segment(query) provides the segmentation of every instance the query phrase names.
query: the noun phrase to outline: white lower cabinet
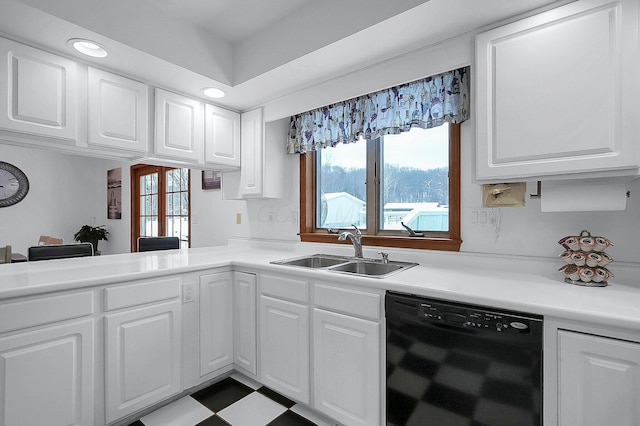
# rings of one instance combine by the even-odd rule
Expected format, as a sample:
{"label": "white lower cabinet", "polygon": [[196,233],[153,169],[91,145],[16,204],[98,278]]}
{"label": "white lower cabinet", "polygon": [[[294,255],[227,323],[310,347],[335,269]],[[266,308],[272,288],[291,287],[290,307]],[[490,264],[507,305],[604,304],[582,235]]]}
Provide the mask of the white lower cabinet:
{"label": "white lower cabinet", "polygon": [[558,359],[558,425],[563,426],[599,426],[603,425],[632,426],[640,425],[640,343],[565,330],[558,330]]}
{"label": "white lower cabinet", "polygon": [[308,307],[304,305],[261,295],[260,300],[260,359],[262,383],[288,397],[307,404],[309,403],[309,316]]}
{"label": "white lower cabinet", "polygon": [[200,378],[232,364],[233,360],[233,338],[232,334],[233,302],[233,272],[221,272],[213,274],[204,275],[200,276],[200,307],[199,311],[200,321],[199,333],[200,361]]}
{"label": "white lower cabinet", "polygon": [[106,419],[108,423],[149,406],[181,391],[181,300],[173,300],[111,314],[105,315],[106,339]]}
{"label": "white lower cabinet", "polygon": [[382,360],[381,325],[383,292],[319,282],[314,285],[313,344],[313,382],[314,408],[346,426],[376,426],[381,424],[382,372]]}
{"label": "white lower cabinet", "polygon": [[313,333],[314,339],[314,407],[345,425],[375,426],[379,424],[380,374],[380,325],[376,322],[348,316],[315,308]]}
{"label": "white lower cabinet", "polygon": [[234,272],[233,295],[233,360],[235,367],[243,370],[254,375],[257,375],[257,369],[256,312],[256,275],[242,272]]}
{"label": "white lower cabinet", "polygon": [[4,426],[89,426],[94,424],[94,319],[88,319],[56,326],[51,326],[0,338],[0,424]]}

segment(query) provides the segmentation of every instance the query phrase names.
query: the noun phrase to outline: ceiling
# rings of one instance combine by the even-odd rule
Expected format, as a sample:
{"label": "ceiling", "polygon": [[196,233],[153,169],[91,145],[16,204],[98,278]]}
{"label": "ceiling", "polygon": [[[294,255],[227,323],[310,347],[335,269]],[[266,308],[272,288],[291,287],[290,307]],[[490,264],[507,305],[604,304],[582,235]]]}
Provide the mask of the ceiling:
{"label": "ceiling", "polygon": [[[552,4],[564,3],[568,0],[322,0],[34,0],[0,0],[0,33],[16,40],[57,52],[103,68],[188,95],[203,98],[201,91],[204,87],[216,87],[226,91],[227,97],[212,102],[241,112],[331,79],[351,73],[462,34],[472,32]],[[105,59],[88,59],[71,50],[67,43],[70,38],[88,38],[103,44],[110,53]]]}

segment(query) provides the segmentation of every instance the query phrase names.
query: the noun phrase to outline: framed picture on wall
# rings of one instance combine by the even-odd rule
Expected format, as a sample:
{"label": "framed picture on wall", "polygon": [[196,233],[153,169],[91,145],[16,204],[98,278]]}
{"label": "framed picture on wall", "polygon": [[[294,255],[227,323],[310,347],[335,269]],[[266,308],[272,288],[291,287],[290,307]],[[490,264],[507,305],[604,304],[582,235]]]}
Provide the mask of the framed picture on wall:
{"label": "framed picture on wall", "polygon": [[217,171],[202,171],[202,190],[217,189],[221,189],[221,172]]}
{"label": "framed picture on wall", "polygon": [[122,168],[118,168],[107,171],[107,219],[121,219],[122,213],[122,198],[121,194],[122,186]]}

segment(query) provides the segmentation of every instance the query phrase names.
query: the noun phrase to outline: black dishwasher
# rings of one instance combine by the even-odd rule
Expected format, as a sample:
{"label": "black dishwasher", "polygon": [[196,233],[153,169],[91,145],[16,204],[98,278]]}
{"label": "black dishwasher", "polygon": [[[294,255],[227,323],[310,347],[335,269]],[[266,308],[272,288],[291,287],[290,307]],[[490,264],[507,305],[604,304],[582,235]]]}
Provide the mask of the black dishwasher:
{"label": "black dishwasher", "polygon": [[387,334],[386,341],[386,417],[388,426],[463,426],[542,426],[542,316],[451,302],[392,292],[387,292],[385,301]]}

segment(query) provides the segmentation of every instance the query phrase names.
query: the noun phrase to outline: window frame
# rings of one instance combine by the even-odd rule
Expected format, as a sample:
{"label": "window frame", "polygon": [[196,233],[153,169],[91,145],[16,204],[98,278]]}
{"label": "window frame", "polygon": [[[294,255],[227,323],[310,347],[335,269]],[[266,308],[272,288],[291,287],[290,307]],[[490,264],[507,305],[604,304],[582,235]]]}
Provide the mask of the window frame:
{"label": "window frame", "polygon": [[[181,167],[170,167],[142,164],[131,165],[130,172],[131,186],[131,252],[137,252],[137,240],[140,233],[140,177],[146,175],[153,173],[158,173],[158,234],[163,237],[166,233],[166,197],[167,193],[166,188],[166,172],[170,170],[179,169]],[[191,248],[191,170],[188,168],[188,188],[189,232],[187,244]]]}
{"label": "window frame", "polygon": [[[460,161],[460,124],[450,123],[449,129],[449,233],[437,233],[437,235],[426,233],[424,237],[412,237],[397,235],[389,235],[385,230],[376,235],[369,235],[363,232],[362,241],[363,246],[372,246],[421,249],[451,251],[459,251],[461,246],[460,193],[461,180],[460,175],[461,170]],[[326,229],[316,228],[315,220],[316,204],[316,156],[314,150],[300,155],[300,221],[299,238],[304,242],[343,244],[350,244],[350,241],[339,241],[337,235],[328,233]],[[372,208],[377,210],[380,201],[379,194],[374,193],[379,189],[379,184],[366,187],[367,196],[374,195],[375,204]],[[374,219],[368,213],[367,218],[368,229]],[[368,157],[367,163],[368,167],[372,160]],[[448,234],[444,238],[441,234]]]}

